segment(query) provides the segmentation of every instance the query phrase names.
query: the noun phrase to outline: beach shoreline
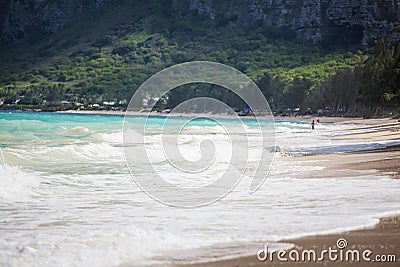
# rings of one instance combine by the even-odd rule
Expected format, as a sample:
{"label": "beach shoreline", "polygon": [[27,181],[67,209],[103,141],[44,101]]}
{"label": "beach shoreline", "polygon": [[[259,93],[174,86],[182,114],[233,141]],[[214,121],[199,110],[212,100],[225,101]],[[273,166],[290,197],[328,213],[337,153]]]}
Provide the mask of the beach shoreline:
{"label": "beach shoreline", "polygon": [[[304,116],[273,116],[275,121],[297,121],[310,122],[314,119],[319,119],[321,123],[329,123],[349,124],[374,125],[389,123],[398,123],[398,120],[390,117],[376,118],[349,117],[329,116],[320,116],[306,115]],[[124,115],[127,113],[124,111],[102,110],[67,110],[63,111],[56,111],[57,113],[68,114],[81,114],[104,115]],[[227,114],[200,113],[181,113],[177,114],[170,114],[176,116],[188,116],[186,117],[198,116],[214,118],[232,118],[236,116]],[[171,113],[155,112],[151,112],[150,115],[153,116],[167,116]],[[134,111],[130,111],[129,114],[134,115],[140,115],[142,116],[147,115],[147,112]],[[242,116],[242,118],[252,118],[252,116]]]}
{"label": "beach shoreline", "polygon": [[[400,217],[400,211],[388,216],[383,215],[375,218],[380,221],[373,227],[361,227],[356,230],[328,234],[308,235],[293,239],[283,239],[278,242],[293,244],[295,250],[301,251],[313,249],[318,252],[329,247],[335,248],[337,240],[344,238],[352,249],[365,250],[367,249],[373,251],[373,255],[395,255],[397,261],[393,262],[362,261],[357,262],[323,261],[308,262],[302,261],[297,262],[291,261],[286,262],[278,261],[261,261],[257,258],[257,254],[255,250],[254,255],[199,263],[181,263],[177,262],[172,266],[189,266],[198,267],[209,266],[213,267],[234,266],[346,266],[350,264],[355,267],[362,266],[399,266],[400,258]],[[281,159],[292,165],[301,161],[301,165],[309,166],[320,165],[324,168],[324,172],[316,172],[312,178],[318,179],[339,178],[345,179],[346,175],[354,177],[368,175],[374,175],[396,179],[400,178],[400,144],[373,149],[343,153],[305,155],[297,157],[285,157]],[[335,138],[342,138],[389,141],[400,141],[399,123],[393,119],[373,119],[351,118],[347,120],[334,118],[329,120],[329,123],[354,124],[365,125],[369,131],[355,134],[350,129],[348,134],[335,136]],[[260,244],[262,250],[265,244]],[[294,248],[285,251],[289,253]]]}
{"label": "beach shoreline", "polygon": [[[303,166],[322,167],[323,171],[309,171],[311,177],[302,177],[319,179],[324,187],[325,185],[324,179],[334,178],[330,181],[349,178],[360,177],[355,179],[361,180],[363,176],[376,177],[378,181],[386,179],[398,178],[400,171],[398,162],[400,162],[400,131],[399,133],[400,124],[397,120],[389,119],[377,119],[317,117],[321,120],[321,125],[317,124],[314,132],[307,124],[313,117],[308,116],[306,117],[278,117],[277,120],[290,121],[286,124],[284,138],[291,138],[292,128],[301,129],[303,135],[298,135],[292,142],[301,141],[301,138],[306,138],[310,141],[305,143],[309,146],[314,146],[318,147],[318,140],[325,142],[335,142],[335,140],[350,140],[349,144],[354,140],[363,144],[372,143],[378,143],[377,148],[367,150],[326,154],[316,154],[297,156],[294,149],[294,155],[284,155],[286,151],[279,152],[279,160],[284,162],[279,166],[291,166],[292,169]],[[381,219],[382,223],[373,227],[374,223],[379,221],[379,218],[389,214],[392,215],[397,213],[380,213],[381,209],[375,209],[375,213],[368,213],[352,226],[351,223],[344,226],[350,228],[339,228],[346,231],[369,225],[368,229],[357,230],[349,232],[331,234],[336,230],[339,232],[338,228],[331,228],[326,231],[322,228],[314,231],[312,228],[303,233],[305,237],[297,238],[293,237],[303,236],[301,232],[297,232],[294,236],[289,235],[278,235],[282,238],[281,242],[294,244],[299,248],[314,248],[318,249],[333,245],[340,238],[346,238],[350,245],[359,246],[361,249],[369,246],[375,250],[391,253],[398,251],[399,245],[392,242],[393,238],[400,241],[399,228],[399,216],[394,216]],[[241,245],[233,246],[238,252],[232,255],[238,255],[236,259],[222,260],[218,257],[213,258],[214,253],[209,253],[204,259],[217,260],[212,262],[187,264],[187,258],[181,258],[180,262],[173,263],[179,266],[247,266],[251,265],[260,266],[269,266],[282,265],[278,262],[265,262],[259,261],[256,256],[257,250],[263,248],[268,237],[260,234],[258,239],[258,227],[252,227],[256,232],[256,238],[249,240],[258,240],[255,247],[250,250],[246,250]],[[222,243],[220,247],[216,247],[224,251],[230,250],[229,244]],[[106,117],[101,117],[109,122],[122,119],[111,116]],[[267,216],[268,211],[263,208],[258,211],[261,217]],[[325,153],[325,147],[323,150],[313,149],[307,150],[311,153]],[[329,139],[318,139],[319,134],[324,135],[324,130],[328,135]],[[340,191],[337,195],[347,201],[346,195],[342,195],[344,191]],[[254,255],[248,256],[243,256],[245,251],[250,252],[254,251]],[[61,121],[68,120],[68,116],[59,116]],[[306,179],[309,181],[308,186],[313,186],[313,179]],[[247,224],[243,224],[240,229],[246,230]],[[227,216],[227,219],[234,223],[238,222]],[[239,218],[254,220],[248,212],[249,218]],[[219,227],[217,231],[224,231],[224,227]],[[306,153],[303,147],[299,147],[300,151]],[[257,224],[260,226],[268,227],[268,224]],[[367,192],[375,192],[375,187],[370,187],[373,189]],[[318,263],[310,264],[322,265],[328,262]],[[338,128],[334,125],[327,125],[330,123],[338,124]],[[366,236],[370,236],[368,240],[361,239]],[[204,118],[213,114],[203,114]],[[76,118],[85,119],[87,118],[82,116]],[[309,262],[302,266],[310,266]],[[75,113],[68,113],[64,112],[63,114],[77,114]],[[393,208],[386,211],[396,211]],[[307,223],[309,217],[304,217]],[[350,195],[349,199],[351,204],[352,197]],[[381,142],[379,141],[390,141],[389,143]],[[307,237],[306,233],[313,233]],[[286,264],[290,266],[294,265],[292,261],[291,264]],[[195,254],[192,259],[197,259]],[[96,123],[100,122],[96,117]],[[394,188],[395,194],[397,194],[396,188]],[[129,264],[125,266],[137,266]],[[312,168],[304,168],[306,169],[315,170]],[[108,152],[110,147],[106,146]],[[398,207],[398,205],[394,205],[391,207]],[[285,192],[277,191],[280,194]],[[389,263],[384,266],[391,266]],[[300,180],[295,180],[295,184]],[[351,191],[345,192],[352,194]],[[275,233],[281,233],[279,230]],[[113,116],[116,112],[111,113]],[[216,256],[221,254],[215,253]],[[77,130],[81,130],[80,126]],[[309,205],[313,205],[311,201]],[[201,254],[198,258],[202,258]],[[293,176],[295,178],[302,178]]]}
{"label": "beach shoreline", "polygon": [[[348,174],[353,177],[366,175],[387,176],[395,179],[400,177],[400,145],[389,146],[366,150],[343,153],[321,154],[282,157],[279,159],[291,165],[314,166],[316,163],[324,168],[324,172],[313,172],[312,177],[306,177],[316,179],[339,178],[345,179]],[[339,238],[344,238],[351,244],[360,248],[371,248],[377,253],[394,253],[400,249],[400,215],[380,218],[380,222],[373,227],[340,233],[330,234],[313,235],[292,239],[283,239],[278,242],[294,244],[295,248],[304,249],[319,249],[334,245]],[[388,141],[400,141],[400,124],[397,120],[389,118],[369,119],[358,118],[328,117],[299,116],[295,117],[274,117],[275,121],[308,122],[318,118],[322,124],[341,124],[345,130],[332,137],[332,139]],[[228,259],[199,263],[175,262],[172,266],[213,266],[217,267],[224,266],[278,266],[282,265],[291,266],[320,266],[326,264],[327,262],[297,263],[259,261],[256,256],[257,251],[254,251],[254,255],[248,256],[242,256],[232,259]],[[123,116],[126,112],[116,111],[63,111],[62,114],[115,115]],[[181,114],[185,116],[222,117],[235,117],[215,114],[202,114]],[[161,116],[168,116],[168,113],[153,113],[150,115]],[[352,266],[365,266],[365,262],[352,263]],[[135,112],[130,114],[143,116],[148,113]],[[328,262],[332,266],[341,266],[344,264]],[[377,266],[397,266],[386,263]],[[266,244],[260,243],[260,250]],[[268,238],[260,236],[260,241]],[[369,262],[366,266],[375,266]],[[319,131],[317,123],[315,131]]]}
{"label": "beach shoreline", "polygon": [[[307,236],[294,239],[288,239],[282,240],[279,242],[293,244],[293,248],[287,249],[284,258],[288,261],[278,260],[276,253],[271,260],[271,254],[263,261],[265,257],[263,253],[257,252],[252,255],[229,259],[190,264],[186,263],[175,263],[171,266],[180,267],[203,267],[207,266],[212,267],[223,267],[234,266],[238,267],[245,266],[299,266],[303,267],[308,266],[345,266],[349,265],[357,267],[366,266],[399,266],[400,256],[399,252],[400,244],[400,215],[394,215],[380,218],[378,223],[373,227],[367,227],[356,230],[332,234],[316,235]],[[323,250],[335,250],[340,251],[338,244],[340,240],[346,242],[346,246],[342,251],[358,251],[360,256],[359,260],[356,258],[343,258],[342,260],[338,257],[329,258],[326,253],[323,259],[321,257]],[[297,251],[301,256],[303,251],[311,251],[315,251],[317,257],[313,260],[308,261],[308,258],[296,260],[296,254],[293,252],[293,259],[289,258],[290,252]],[[265,251],[268,244],[260,243],[260,250]],[[371,251],[370,255],[364,258],[362,256],[365,251]],[[385,262],[378,262],[376,260],[386,258]]]}
{"label": "beach shoreline", "polygon": [[[303,115],[305,116],[272,116],[275,122],[282,121],[291,121],[310,122],[319,119],[321,124],[329,124],[333,123],[338,124],[356,124],[368,126],[372,126],[380,124],[393,123],[399,123],[398,119],[395,119],[391,117],[369,118],[357,117],[327,116]],[[193,117],[220,118],[235,118],[234,114],[230,115],[225,113],[176,113],[173,114],[164,112],[151,112],[149,116],[172,116]],[[110,115],[125,116],[127,111],[113,110],[63,110],[61,111],[55,111],[53,112],[63,114],[102,115]],[[149,114],[147,112],[133,111],[129,111],[129,115],[146,116]],[[252,116],[241,116],[241,118],[255,118]],[[21,111],[19,110],[1,110],[4,111]],[[43,112],[41,111],[31,111],[34,112]]]}

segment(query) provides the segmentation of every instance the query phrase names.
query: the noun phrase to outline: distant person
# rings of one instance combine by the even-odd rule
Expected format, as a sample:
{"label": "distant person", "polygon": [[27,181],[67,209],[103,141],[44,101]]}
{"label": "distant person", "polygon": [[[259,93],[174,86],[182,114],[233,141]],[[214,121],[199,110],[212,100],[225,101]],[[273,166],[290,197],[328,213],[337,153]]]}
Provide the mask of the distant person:
{"label": "distant person", "polygon": [[320,123],[320,121],[321,120],[317,119],[317,123]]}
{"label": "distant person", "polygon": [[313,120],[311,124],[312,130],[314,130],[315,126],[315,121]]}

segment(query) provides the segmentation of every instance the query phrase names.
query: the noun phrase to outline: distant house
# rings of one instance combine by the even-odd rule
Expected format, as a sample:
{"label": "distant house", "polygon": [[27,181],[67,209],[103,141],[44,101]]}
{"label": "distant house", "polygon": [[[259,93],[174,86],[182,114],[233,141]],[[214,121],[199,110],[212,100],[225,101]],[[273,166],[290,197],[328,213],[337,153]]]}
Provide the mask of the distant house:
{"label": "distant house", "polygon": [[142,101],[142,106],[144,107],[148,107],[149,99],[148,98],[144,98]]}
{"label": "distant house", "polygon": [[115,104],[115,102],[114,101],[110,102],[105,101],[104,100],[103,105],[108,106],[114,106]]}

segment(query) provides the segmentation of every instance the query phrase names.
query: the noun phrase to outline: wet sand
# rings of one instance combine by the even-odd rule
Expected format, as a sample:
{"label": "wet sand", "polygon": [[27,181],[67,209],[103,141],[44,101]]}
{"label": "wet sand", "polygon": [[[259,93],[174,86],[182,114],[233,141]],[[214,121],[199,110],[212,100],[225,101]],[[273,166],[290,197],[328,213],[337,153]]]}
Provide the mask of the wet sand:
{"label": "wet sand", "polygon": [[[208,266],[213,267],[238,266],[309,266],[355,266],[353,267],[374,266],[400,266],[400,216],[395,216],[381,219],[379,223],[372,229],[365,229],[337,234],[333,234],[318,236],[310,236],[293,240],[285,240],[281,241],[295,244],[295,246],[287,251],[288,252],[295,250],[300,252],[311,249],[316,252],[317,258],[316,262],[302,261],[296,262],[292,261],[284,262],[278,261],[276,257],[272,260],[260,261],[255,255],[234,259],[197,264],[181,265],[177,264],[176,266],[185,266],[202,267]],[[346,261],[346,255],[341,262],[339,256],[336,261],[330,259],[326,254],[324,260],[318,261],[318,259],[321,254],[322,250],[331,248],[334,250],[339,250],[336,244],[338,240],[344,238],[347,243],[347,247],[343,248],[344,252],[351,250],[359,250],[360,260],[355,262],[351,256],[348,257],[349,261]],[[373,253],[363,260],[362,254],[368,249]],[[377,260],[386,258],[386,262],[377,262]],[[393,256],[396,258],[393,263]],[[288,254],[286,257],[289,260]]]}
{"label": "wet sand", "polygon": [[290,157],[282,158],[281,160],[286,161],[290,164],[297,164],[303,166],[313,166],[317,165],[325,168],[322,172],[313,172],[308,178],[340,178],[362,176],[374,174],[375,175],[390,176],[396,178],[400,178],[400,144],[388,147],[356,152],[346,153],[340,153],[321,155],[312,155],[297,157]]}
{"label": "wet sand", "polygon": [[[316,251],[316,255],[320,255],[321,251],[328,248],[337,249],[336,243],[338,239],[344,238],[347,242],[347,249],[357,250],[361,253],[366,250],[371,250],[373,254],[369,255],[370,263],[364,260],[348,262],[344,261],[332,261],[325,256],[325,260],[313,262],[295,261],[281,262],[276,259],[272,261],[268,260],[262,261],[258,260],[255,250],[254,255],[232,259],[202,263],[184,264],[177,262],[172,266],[192,266],[196,267],[209,266],[213,267],[232,266],[332,266],[352,266],[356,267],[369,266],[400,266],[400,215],[391,217],[381,218],[379,223],[375,227],[342,233],[314,236],[309,236],[291,240],[281,240],[281,242],[294,244],[294,247],[286,251],[296,250],[300,251],[312,249]],[[281,159],[291,164],[308,165],[318,165],[324,167],[324,172],[315,172],[311,178],[321,179],[328,178],[341,178],[368,175],[376,175],[389,176],[393,178],[400,178],[400,145],[359,152],[327,154],[323,155],[313,155],[298,157],[285,157]],[[319,117],[321,123],[332,123],[349,125],[348,133],[337,134],[333,139],[354,139],[396,141],[400,139],[400,123],[396,120],[387,118],[381,119],[373,119],[330,117]],[[318,118],[306,117],[275,117],[275,120],[311,121]],[[70,113],[109,114],[125,114],[124,112],[106,111],[74,111]],[[378,255],[397,258],[395,262],[376,262],[374,258]],[[216,117],[225,117],[224,115],[212,114],[203,114],[203,116]],[[168,115],[163,113],[154,113],[154,115]],[[264,248],[264,244],[260,244],[260,249]],[[143,113],[136,113],[142,116]],[[185,117],[191,114],[184,114]]]}
{"label": "wet sand", "polygon": [[[294,244],[294,248],[287,250],[288,254],[292,249],[300,251],[314,249],[318,258],[322,250],[330,248],[337,249],[336,243],[338,239],[344,238],[348,245],[345,249],[357,250],[361,253],[366,250],[371,250],[372,254],[368,257],[370,261],[363,260],[350,262],[337,260],[333,261],[326,256],[324,260],[315,262],[293,261],[283,262],[276,259],[272,261],[268,260],[264,261],[258,260],[256,250],[254,255],[232,259],[204,263],[190,264],[182,264],[176,263],[175,266],[212,266],[216,267],[229,266],[350,266],[358,267],[365,266],[400,266],[400,216],[390,216],[392,217],[381,218],[379,223],[374,227],[341,233],[306,237],[290,240],[281,240],[281,242]],[[392,177],[393,179],[400,178],[400,144],[387,147],[364,151],[347,153],[338,153],[322,155],[313,155],[297,157],[288,157],[281,159],[291,164],[308,165],[317,165],[325,167],[323,172],[315,172],[312,178],[320,179],[329,178],[341,178],[368,175],[372,174]],[[376,119],[370,120],[356,119],[346,120],[339,118],[328,122],[351,124],[353,128],[349,128],[349,133],[336,136],[337,139],[355,139],[400,141],[400,124],[397,120],[385,119]],[[380,262],[376,260],[386,258],[386,262]],[[368,130],[359,134],[358,130]],[[354,128],[353,123],[360,125]],[[260,244],[262,250],[265,244]]]}

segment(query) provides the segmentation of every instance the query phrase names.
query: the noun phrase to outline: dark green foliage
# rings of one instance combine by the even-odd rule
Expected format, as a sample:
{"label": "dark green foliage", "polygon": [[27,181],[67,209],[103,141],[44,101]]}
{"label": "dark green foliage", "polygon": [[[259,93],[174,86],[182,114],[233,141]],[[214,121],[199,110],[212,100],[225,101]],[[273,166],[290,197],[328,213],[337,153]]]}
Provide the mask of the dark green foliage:
{"label": "dark green foliage", "polygon": [[[246,104],[236,94],[225,88],[216,85],[206,84],[199,84],[198,83],[194,84],[184,85],[174,89],[168,93],[168,97],[170,100],[167,105],[162,108],[173,108],[187,100],[198,97],[210,97],[221,101],[232,107],[236,107],[242,109],[246,107]],[[201,107],[193,107],[193,111],[202,112]]]}
{"label": "dark green foliage", "polygon": [[[238,18],[234,16],[228,18],[220,16],[214,19],[182,8],[173,8],[174,0],[142,1],[139,9],[134,1],[123,1],[109,9],[105,8],[71,25],[63,32],[41,38],[33,43],[28,41],[17,44],[13,47],[0,47],[0,98],[7,104],[13,104],[18,100],[27,105],[41,105],[44,99],[48,105],[58,105],[61,100],[86,104],[113,101],[128,100],[139,86],[153,74],[171,65],[194,60],[206,60],[224,63],[240,70],[256,81],[274,110],[299,107],[304,108],[311,106],[315,109],[331,106],[338,110],[353,110],[359,112],[362,106],[372,107],[386,105],[399,106],[399,46],[392,48],[386,44],[378,42],[373,56],[368,59],[364,52],[348,47],[342,50],[326,50],[311,45],[301,44],[295,41],[295,34],[292,30],[283,28],[268,28],[261,24],[250,28],[230,27]],[[244,104],[233,95],[212,86],[198,86],[196,96],[209,95],[238,107]],[[190,96],[190,87],[183,87],[170,94],[169,108]],[[223,13],[225,6],[215,3],[219,11]],[[26,96],[20,99],[22,91]]]}
{"label": "dark green foliage", "polygon": [[263,27],[263,29],[262,31],[265,36],[272,39],[281,39],[293,41],[296,39],[296,32],[288,27],[283,27],[277,28],[279,27]]}
{"label": "dark green foliage", "polygon": [[115,43],[118,39],[119,38],[113,35],[103,35],[105,36],[101,36],[98,38],[96,40],[93,44],[93,46],[98,47],[110,46]]}
{"label": "dark green foliage", "polygon": [[366,116],[377,115],[384,115],[390,112],[395,113],[400,104],[400,42],[394,46],[390,45],[391,41],[386,41],[382,39],[377,41],[371,56],[363,62],[359,64],[354,69],[346,69],[339,71],[334,75],[323,82],[312,94],[312,101],[315,107],[329,106],[332,113],[344,115],[362,115]]}
{"label": "dark green foliage", "polygon": [[122,44],[114,48],[112,51],[113,54],[117,54],[123,56],[127,55],[128,54],[133,51],[135,47],[133,46],[135,45],[131,44],[127,43],[129,44]]}
{"label": "dark green foliage", "polygon": [[310,89],[312,84],[310,80],[306,78],[302,77],[295,77],[295,78],[290,85],[286,86],[284,90],[283,91],[283,95],[287,106],[292,108],[299,107],[304,107],[305,105],[305,101],[306,95],[309,90]]}

